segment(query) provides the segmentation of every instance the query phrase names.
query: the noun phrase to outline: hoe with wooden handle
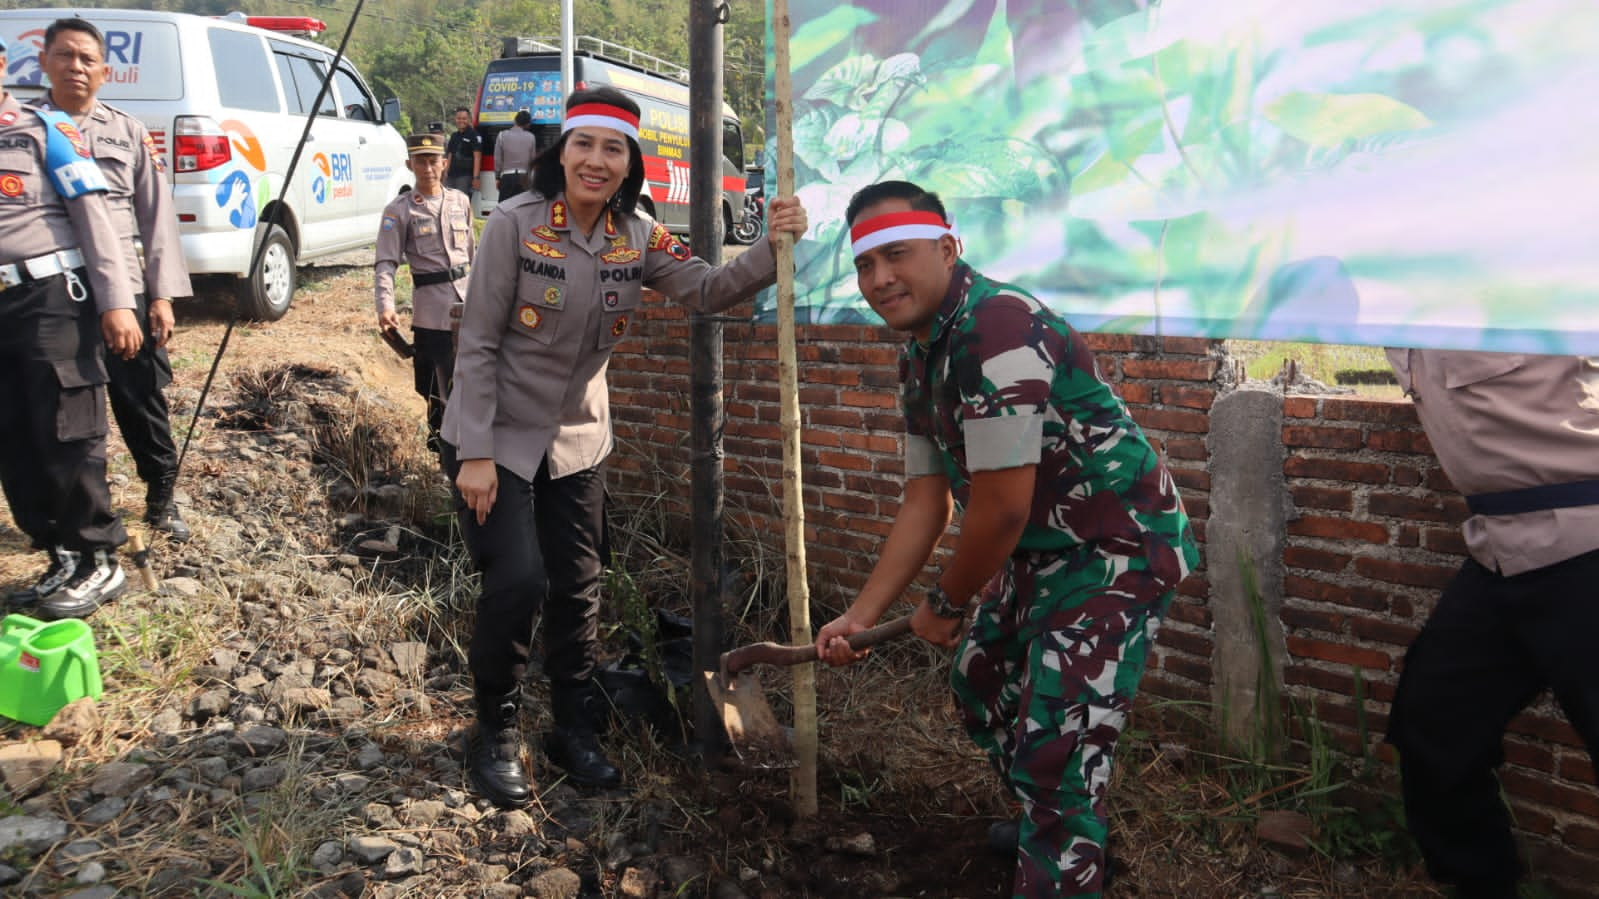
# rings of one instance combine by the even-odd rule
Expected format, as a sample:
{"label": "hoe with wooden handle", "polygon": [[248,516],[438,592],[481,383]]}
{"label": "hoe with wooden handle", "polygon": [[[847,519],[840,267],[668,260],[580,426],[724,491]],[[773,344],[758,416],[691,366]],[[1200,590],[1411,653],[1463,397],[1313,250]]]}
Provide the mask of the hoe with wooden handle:
{"label": "hoe with wooden handle", "polygon": [[[769,641],[738,647],[722,654],[718,673],[705,672],[707,692],[719,710],[730,743],[743,765],[755,768],[791,768],[798,764],[788,732],[775,718],[752,667],[758,665],[791,666],[817,662],[815,644],[785,645]],[[859,651],[910,633],[910,616],[905,616],[848,636],[850,648]]]}

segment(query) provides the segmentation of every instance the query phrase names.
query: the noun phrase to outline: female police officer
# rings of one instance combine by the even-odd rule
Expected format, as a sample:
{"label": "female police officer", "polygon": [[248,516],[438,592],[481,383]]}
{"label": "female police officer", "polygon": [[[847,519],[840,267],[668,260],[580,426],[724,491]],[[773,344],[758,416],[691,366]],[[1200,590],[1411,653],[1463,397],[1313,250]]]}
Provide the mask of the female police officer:
{"label": "female police officer", "polygon": [[[775,261],[770,242],[758,245],[725,266],[711,267],[635,206],[645,180],[635,102],[611,87],[575,91],[568,100],[561,138],[535,159],[529,191],[501,204],[485,224],[460,331],[455,379],[443,427],[446,467],[454,473],[464,537],[483,578],[469,655],[479,722],[468,768],[476,789],[499,806],[518,807],[530,799],[515,722],[535,614],[544,608],[546,659],[555,728],[545,739],[545,754],[577,783],[605,787],[620,784],[620,773],[603,754],[596,737],[599,714],[595,685],[605,458],[613,447],[605,373],[611,352],[641,311],[641,287],[649,286],[700,311],[723,311],[775,282]],[[806,213],[795,199],[772,203],[768,229],[800,236],[806,228]]]}

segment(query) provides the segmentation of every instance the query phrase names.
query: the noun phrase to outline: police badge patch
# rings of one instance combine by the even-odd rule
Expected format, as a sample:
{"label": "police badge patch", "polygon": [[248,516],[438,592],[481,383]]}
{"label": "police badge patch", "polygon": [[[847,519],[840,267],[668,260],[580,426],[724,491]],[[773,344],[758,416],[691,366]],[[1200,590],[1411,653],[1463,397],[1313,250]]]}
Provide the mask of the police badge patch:
{"label": "police badge patch", "polygon": [[542,315],[536,308],[531,305],[523,305],[519,308],[518,315],[518,320],[522,325],[530,330],[537,330],[542,323]]}
{"label": "police badge patch", "polygon": [[619,304],[619,293],[616,291],[606,291],[604,294],[604,305],[608,308],[616,308]]}
{"label": "police badge patch", "polygon": [[552,286],[546,289],[543,298],[543,302],[547,305],[554,307],[560,307],[562,300],[560,288]]}
{"label": "police badge patch", "polygon": [[393,231],[397,224],[396,217],[389,215],[382,216],[381,230],[385,232],[389,232]]}
{"label": "police badge patch", "polygon": [[618,318],[611,328],[611,335],[619,337],[625,333],[628,323],[628,319],[625,315]]}

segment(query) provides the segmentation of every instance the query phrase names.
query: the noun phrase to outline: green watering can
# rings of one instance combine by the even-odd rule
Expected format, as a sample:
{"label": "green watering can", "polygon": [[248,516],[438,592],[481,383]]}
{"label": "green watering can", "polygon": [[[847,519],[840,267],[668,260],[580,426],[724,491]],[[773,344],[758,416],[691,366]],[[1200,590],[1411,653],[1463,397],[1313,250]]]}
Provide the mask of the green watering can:
{"label": "green watering can", "polygon": [[46,623],[16,613],[0,620],[0,715],[37,726],[47,724],[63,706],[85,696],[99,699],[102,694],[102,683],[92,630],[83,620],[67,619]]}

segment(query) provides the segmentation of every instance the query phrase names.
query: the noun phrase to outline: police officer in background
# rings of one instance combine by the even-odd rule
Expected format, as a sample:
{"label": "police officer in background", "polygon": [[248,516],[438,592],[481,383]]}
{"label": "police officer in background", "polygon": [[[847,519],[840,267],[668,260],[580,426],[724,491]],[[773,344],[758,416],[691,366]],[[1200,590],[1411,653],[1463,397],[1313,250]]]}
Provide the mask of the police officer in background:
{"label": "police officer in background", "polygon": [[505,202],[525,190],[527,174],[531,171],[532,161],[536,153],[537,140],[531,131],[532,117],[528,110],[522,109],[515,115],[513,127],[500,134],[496,140],[494,157],[498,180],[499,202]]}
{"label": "police officer in background", "polygon": [[[123,591],[126,578],[114,554],[127,535],[113,512],[106,477],[106,350],[127,360],[139,352],[142,340],[129,273],[102,176],[81,136],[65,114],[25,108],[0,88],[0,385],[0,480],[14,519],[36,548],[50,553],[50,567],[33,587],[14,596],[24,603],[62,594],[64,606],[89,611]],[[6,62],[5,46],[0,42],[0,70]]]}
{"label": "police officer in background", "polygon": [[470,198],[460,191],[444,187],[441,180],[446,163],[443,139],[435,133],[409,135],[407,168],[414,174],[415,189],[392,200],[384,210],[378,236],[375,267],[375,299],[380,330],[399,330],[394,298],[394,276],[400,263],[408,262],[414,287],[412,321],[415,344],[413,360],[416,391],[427,401],[428,445],[435,454],[454,367],[454,330],[464,298],[474,247]]}
{"label": "police officer in background", "polygon": [[97,92],[110,73],[104,58],[104,37],[94,25],[80,18],[62,18],[46,30],[42,65],[51,82],[50,91],[34,105],[68,113],[84,136],[109,185],[109,198],[127,257],[145,341],[140,353],[130,360],[107,358],[111,409],[146,488],[145,521],[181,542],[191,536],[174,499],[179,460],[163,388],[171,381],[172,371],[165,347],[174,329],[172,298],[192,295],[163,159],[147,129],[136,118],[97,101]]}

